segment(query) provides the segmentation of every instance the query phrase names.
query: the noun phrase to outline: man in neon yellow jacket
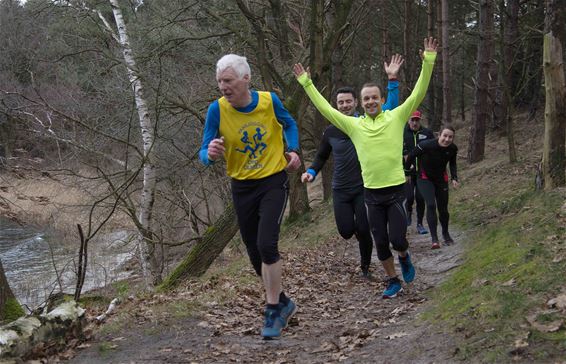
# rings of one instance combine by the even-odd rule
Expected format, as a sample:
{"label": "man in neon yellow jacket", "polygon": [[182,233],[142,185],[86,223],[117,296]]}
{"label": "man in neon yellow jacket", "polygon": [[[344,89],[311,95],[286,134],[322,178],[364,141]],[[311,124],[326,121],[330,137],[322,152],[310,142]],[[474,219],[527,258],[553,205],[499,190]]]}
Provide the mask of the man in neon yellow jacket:
{"label": "man in neon yellow jacket", "polygon": [[323,116],[349,136],[354,144],[359,158],[364,186],[364,197],[367,208],[370,227],[376,246],[378,256],[389,279],[387,287],[383,293],[383,298],[394,298],[402,289],[401,283],[397,276],[392,253],[389,247],[390,243],[398,253],[404,281],[408,284],[414,280],[415,272],[408,251],[408,243],[406,237],[406,213],[403,206],[405,177],[402,163],[403,133],[406,121],[424,99],[432,73],[438,45],[437,41],[431,37],[424,40],[424,53],[422,70],[411,95],[397,108],[383,112],[381,106],[381,93],[378,86],[370,83],[363,86],[359,96],[365,113],[362,117],[347,116],[332,107],[317,90],[301,64],[294,64],[294,74],[317,109]]}

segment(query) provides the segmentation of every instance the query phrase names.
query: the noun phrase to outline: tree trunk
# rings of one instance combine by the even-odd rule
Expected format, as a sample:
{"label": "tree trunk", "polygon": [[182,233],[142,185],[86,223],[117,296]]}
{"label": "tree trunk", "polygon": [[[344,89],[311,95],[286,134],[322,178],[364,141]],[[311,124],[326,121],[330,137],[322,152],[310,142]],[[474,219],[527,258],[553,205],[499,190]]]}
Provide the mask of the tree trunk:
{"label": "tree trunk", "polygon": [[[439,128],[440,124],[439,120],[440,116],[436,113],[437,95],[436,90],[437,78],[435,74],[431,78],[428,90],[428,106],[429,104],[428,121],[429,119],[428,127],[436,132]],[[427,33],[428,37],[434,37],[435,33],[435,6],[434,8],[435,1],[428,1],[427,6]],[[435,67],[439,67],[437,63]]]}
{"label": "tree trunk", "polygon": [[503,112],[502,116],[508,141],[509,160],[512,164],[517,161],[516,150],[514,141],[513,120],[514,101],[515,91],[514,72],[515,58],[517,53],[519,0],[508,0],[506,5],[501,0],[501,12],[503,16],[502,23],[504,27],[503,34],[503,45],[502,50],[503,58],[503,62],[500,62],[502,66],[503,94],[502,106]]}
{"label": "tree trunk", "polygon": [[[443,73],[440,71],[444,69],[443,62],[443,58],[442,54],[436,59],[435,67],[438,71],[433,73],[433,77],[435,80],[433,86],[435,89],[435,94],[434,113],[436,116],[432,124],[432,129],[439,132],[442,122],[442,116],[444,100],[443,97]],[[435,3],[435,7],[436,16],[435,21],[436,25],[435,32],[436,33],[435,38],[441,40],[442,38],[442,11],[441,0],[437,0]]]}
{"label": "tree trunk", "polygon": [[442,45],[441,43],[442,61],[443,87],[443,115],[442,120],[444,125],[451,125],[452,121],[451,117],[452,107],[452,100],[450,86],[451,85],[450,68],[449,41],[448,3],[448,0],[441,0],[442,28]]}
{"label": "tree trunk", "polygon": [[134,93],[135,100],[143,143],[143,183],[139,215],[140,233],[139,242],[139,250],[141,254],[142,269],[146,278],[148,277],[147,270],[148,264],[153,285],[161,282],[161,268],[156,257],[155,241],[152,230],[152,216],[155,199],[156,183],[155,148],[155,127],[144,96],[144,90],[134,57],[133,51],[130,45],[125,22],[117,0],[109,0],[113,12],[127,70],[131,86]]}
{"label": "tree trunk", "polygon": [[188,254],[166,278],[160,286],[160,289],[170,289],[175,287],[183,281],[189,278],[202,276],[238,231],[238,226],[237,219],[234,207],[231,202],[226,208],[224,212],[215,223],[215,224],[208,228],[201,241],[192,248]]}
{"label": "tree trunk", "polygon": [[543,173],[544,189],[549,190],[566,184],[565,172],[566,164],[565,150],[566,124],[566,87],[563,58],[564,30],[564,6],[558,4],[562,1],[552,0],[546,0],[546,9],[543,62],[546,98],[545,111],[545,126],[543,156]]}
{"label": "tree trunk", "polygon": [[[323,70],[323,63],[327,63],[328,60],[323,59],[324,33],[324,19],[325,21],[324,2],[321,0],[311,0],[310,35],[310,68],[313,72],[312,76],[315,84],[322,88],[321,94],[328,100],[331,95],[330,75],[328,70]],[[322,175],[323,199],[328,200],[332,195],[332,190],[331,185],[333,169],[332,163],[326,162],[321,172]],[[328,124],[324,117],[316,110],[313,128],[313,134],[317,136],[322,136],[323,132]]]}
{"label": "tree trunk", "polygon": [[3,266],[0,259],[0,322],[8,322],[13,321],[20,317],[24,315],[24,311],[18,302],[13,293],[6,278]]}
{"label": "tree trunk", "polygon": [[404,11],[403,34],[403,51],[405,58],[403,73],[405,75],[402,90],[404,90],[403,94],[406,95],[410,94],[408,87],[413,87],[415,75],[414,68],[415,68],[414,64],[413,57],[409,56],[413,52],[412,33],[411,25],[414,24],[415,18],[413,13],[412,0],[404,0]]}
{"label": "tree trunk", "polygon": [[476,75],[475,80],[475,93],[472,114],[472,126],[470,130],[470,136],[468,154],[468,162],[473,163],[478,162],[484,159],[486,124],[490,114],[489,106],[489,75],[491,59],[491,54],[493,34],[493,0],[481,0],[480,5],[479,24],[480,40],[478,45]]}

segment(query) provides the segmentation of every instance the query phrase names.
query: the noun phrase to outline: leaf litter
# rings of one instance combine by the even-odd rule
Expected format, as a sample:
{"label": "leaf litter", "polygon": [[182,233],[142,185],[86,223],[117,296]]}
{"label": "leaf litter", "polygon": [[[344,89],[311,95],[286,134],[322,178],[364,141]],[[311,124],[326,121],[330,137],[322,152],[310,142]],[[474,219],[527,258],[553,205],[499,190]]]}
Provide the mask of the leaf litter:
{"label": "leaf litter", "polygon": [[[369,280],[360,276],[357,243],[354,239],[347,241],[336,238],[330,240],[321,248],[298,248],[283,252],[284,290],[298,305],[298,313],[292,319],[280,340],[263,341],[259,335],[263,322],[264,293],[259,278],[253,283],[240,283],[238,277],[214,276],[208,281],[193,281],[169,295],[157,294],[146,298],[144,302],[132,302],[127,313],[136,320],[129,328],[113,335],[120,343],[120,349],[105,353],[105,360],[125,362],[146,360],[152,362],[251,362],[282,363],[305,362],[319,363],[347,361],[372,363],[387,360],[388,355],[384,350],[407,354],[410,358],[424,356],[435,360],[452,357],[453,352],[443,340],[428,334],[428,328],[416,329],[414,323],[416,315],[428,301],[424,292],[433,287],[446,275],[443,264],[454,265],[459,256],[458,245],[432,252],[429,248],[428,237],[409,236],[412,245],[411,250],[417,269],[417,280],[410,285],[404,285],[405,294],[391,300],[382,300],[381,293],[385,287],[385,277],[374,252],[371,269],[374,278]],[[177,301],[201,303],[196,313],[180,320],[167,312],[162,312],[152,307]],[[91,343],[91,347],[85,349],[75,358],[75,362],[92,361],[97,354],[98,345]],[[439,349],[409,354],[407,348],[417,348],[415,339],[429,341]],[[148,331],[147,326],[157,327],[155,335],[143,334],[141,342],[133,333]],[[225,296],[206,299],[214,289],[230,293]],[[240,274],[254,276],[251,267],[246,267]]]}

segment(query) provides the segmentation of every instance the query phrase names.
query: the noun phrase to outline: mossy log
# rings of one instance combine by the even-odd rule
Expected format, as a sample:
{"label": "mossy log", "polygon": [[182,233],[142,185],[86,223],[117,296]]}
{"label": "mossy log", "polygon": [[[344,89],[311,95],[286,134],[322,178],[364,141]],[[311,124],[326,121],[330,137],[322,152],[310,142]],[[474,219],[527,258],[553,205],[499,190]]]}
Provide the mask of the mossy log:
{"label": "mossy log", "polygon": [[167,290],[175,287],[181,282],[191,277],[198,277],[204,274],[234,236],[238,230],[237,218],[233,204],[229,204],[221,216],[205,233],[202,239],[192,248],[188,254],[174,270],[165,279],[158,289],[163,290]]}

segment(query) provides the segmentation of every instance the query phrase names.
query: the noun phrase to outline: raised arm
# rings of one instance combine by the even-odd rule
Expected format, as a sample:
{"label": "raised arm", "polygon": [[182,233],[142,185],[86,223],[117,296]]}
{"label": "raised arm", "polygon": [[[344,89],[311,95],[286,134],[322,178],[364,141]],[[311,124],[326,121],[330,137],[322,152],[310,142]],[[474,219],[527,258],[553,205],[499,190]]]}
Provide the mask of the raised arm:
{"label": "raised arm", "polygon": [[293,70],[298,82],[302,85],[309,98],[320,113],[329,121],[348,135],[350,135],[352,131],[352,123],[356,121],[356,118],[347,116],[332,107],[330,103],[321,95],[314,85],[309,75],[302,65],[299,63],[294,65]]}
{"label": "raised arm", "polygon": [[438,43],[436,39],[430,37],[424,39],[424,55],[422,67],[420,75],[411,94],[407,98],[401,105],[393,110],[397,121],[403,123],[408,119],[412,112],[416,110],[424,98],[429,84],[433,69],[436,56],[436,52],[438,47]]}
{"label": "raised arm", "polygon": [[384,62],[384,69],[388,77],[387,96],[387,100],[382,109],[383,111],[387,110],[391,110],[395,108],[399,105],[399,88],[398,73],[402,64],[405,62],[401,55],[396,54],[392,56],[390,63]]}

